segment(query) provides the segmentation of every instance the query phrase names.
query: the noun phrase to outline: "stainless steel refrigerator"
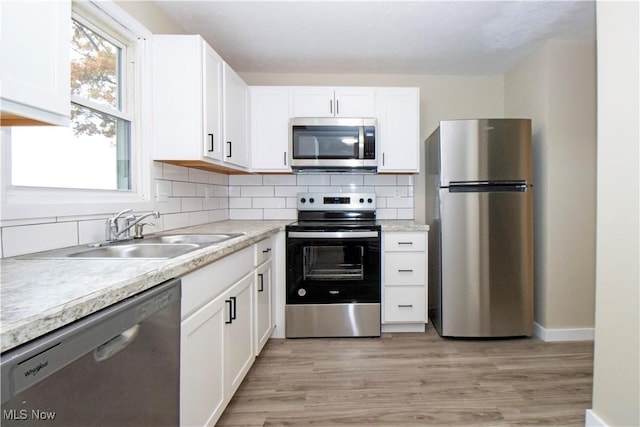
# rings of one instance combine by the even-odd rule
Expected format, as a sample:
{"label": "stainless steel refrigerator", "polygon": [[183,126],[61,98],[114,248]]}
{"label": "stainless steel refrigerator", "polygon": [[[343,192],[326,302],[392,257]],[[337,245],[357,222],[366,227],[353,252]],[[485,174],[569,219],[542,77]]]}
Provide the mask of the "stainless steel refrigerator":
{"label": "stainless steel refrigerator", "polygon": [[531,120],[527,119],[474,119],[441,121],[439,126],[425,142],[427,155],[426,215],[429,226],[429,317],[440,335],[450,337],[492,337],[531,336],[533,332],[533,185]]}

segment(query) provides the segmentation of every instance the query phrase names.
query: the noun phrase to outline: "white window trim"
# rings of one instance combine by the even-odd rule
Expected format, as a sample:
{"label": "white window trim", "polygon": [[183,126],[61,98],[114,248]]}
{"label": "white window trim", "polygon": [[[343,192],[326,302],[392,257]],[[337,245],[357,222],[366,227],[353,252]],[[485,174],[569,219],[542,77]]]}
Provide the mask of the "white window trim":
{"label": "white window trim", "polygon": [[[86,11],[91,15],[106,22],[116,21],[124,31],[134,34],[140,41],[137,49],[136,72],[136,121],[132,124],[131,135],[133,143],[131,156],[132,168],[132,190],[94,190],[15,187],[10,186],[11,169],[10,144],[2,143],[0,151],[0,162],[2,169],[0,176],[0,186],[2,207],[0,214],[1,226],[9,221],[68,216],[107,214],[130,208],[134,210],[153,210],[152,177],[152,162],[150,141],[152,140],[152,115],[151,32],[124,11],[114,2],[110,0],[74,1],[74,9]],[[9,131],[3,128],[0,132],[0,140],[8,141]]]}

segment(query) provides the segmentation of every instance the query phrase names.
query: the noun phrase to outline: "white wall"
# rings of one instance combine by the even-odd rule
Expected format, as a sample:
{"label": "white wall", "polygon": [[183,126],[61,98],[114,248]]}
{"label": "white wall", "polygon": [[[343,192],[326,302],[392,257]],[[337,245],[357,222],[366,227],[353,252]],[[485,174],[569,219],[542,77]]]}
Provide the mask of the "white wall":
{"label": "white wall", "polygon": [[598,173],[597,198],[596,328],[595,335],[593,413],[605,424],[612,426],[640,426],[640,171],[640,6],[638,2],[619,2],[599,1],[597,5],[598,69],[598,141],[597,164]]}
{"label": "white wall", "polygon": [[551,41],[505,75],[505,112],[507,116],[532,118],[534,154],[535,276],[535,321],[545,329],[574,329],[593,328],[595,304],[595,252],[596,106],[595,43]]}

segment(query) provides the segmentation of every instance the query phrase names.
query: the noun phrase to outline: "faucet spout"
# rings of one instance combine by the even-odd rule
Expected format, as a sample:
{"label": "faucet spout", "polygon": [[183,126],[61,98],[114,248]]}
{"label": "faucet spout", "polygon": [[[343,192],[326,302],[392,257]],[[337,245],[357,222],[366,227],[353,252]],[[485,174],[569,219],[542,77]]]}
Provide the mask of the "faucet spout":
{"label": "faucet spout", "polygon": [[142,215],[138,217],[132,215],[132,216],[126,218],[126,227],[116,233],[115,236],[117,240],[122,234],[127,238],[129,234],[129,230],[146,218],[150,216],[155,216],[155,218],[160,218],[160,213],[157,211],[152,211]]}

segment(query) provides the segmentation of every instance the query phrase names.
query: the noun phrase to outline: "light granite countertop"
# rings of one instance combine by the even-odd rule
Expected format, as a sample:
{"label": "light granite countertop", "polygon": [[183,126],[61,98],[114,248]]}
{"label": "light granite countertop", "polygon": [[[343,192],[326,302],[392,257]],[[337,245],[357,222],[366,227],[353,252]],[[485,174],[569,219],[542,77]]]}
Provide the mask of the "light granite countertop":
{"label": "light granite countertop", "polygon": [[[37,259],[9,258],[0,260],[1,283],[0,290],[0,332],[1,346],[0,351],[4,352],[97,311],[173,278],[179,277],[204,265],[251,245],[284,229],[291,220],[272,221],[230,220],[169,231],[162,234],[199,233],[246,233],[242,236],[170,259],[85,259],[51,258]],[[382,231],[427,231],[429,226],[415,221],[405,220],[380,220]]]}

